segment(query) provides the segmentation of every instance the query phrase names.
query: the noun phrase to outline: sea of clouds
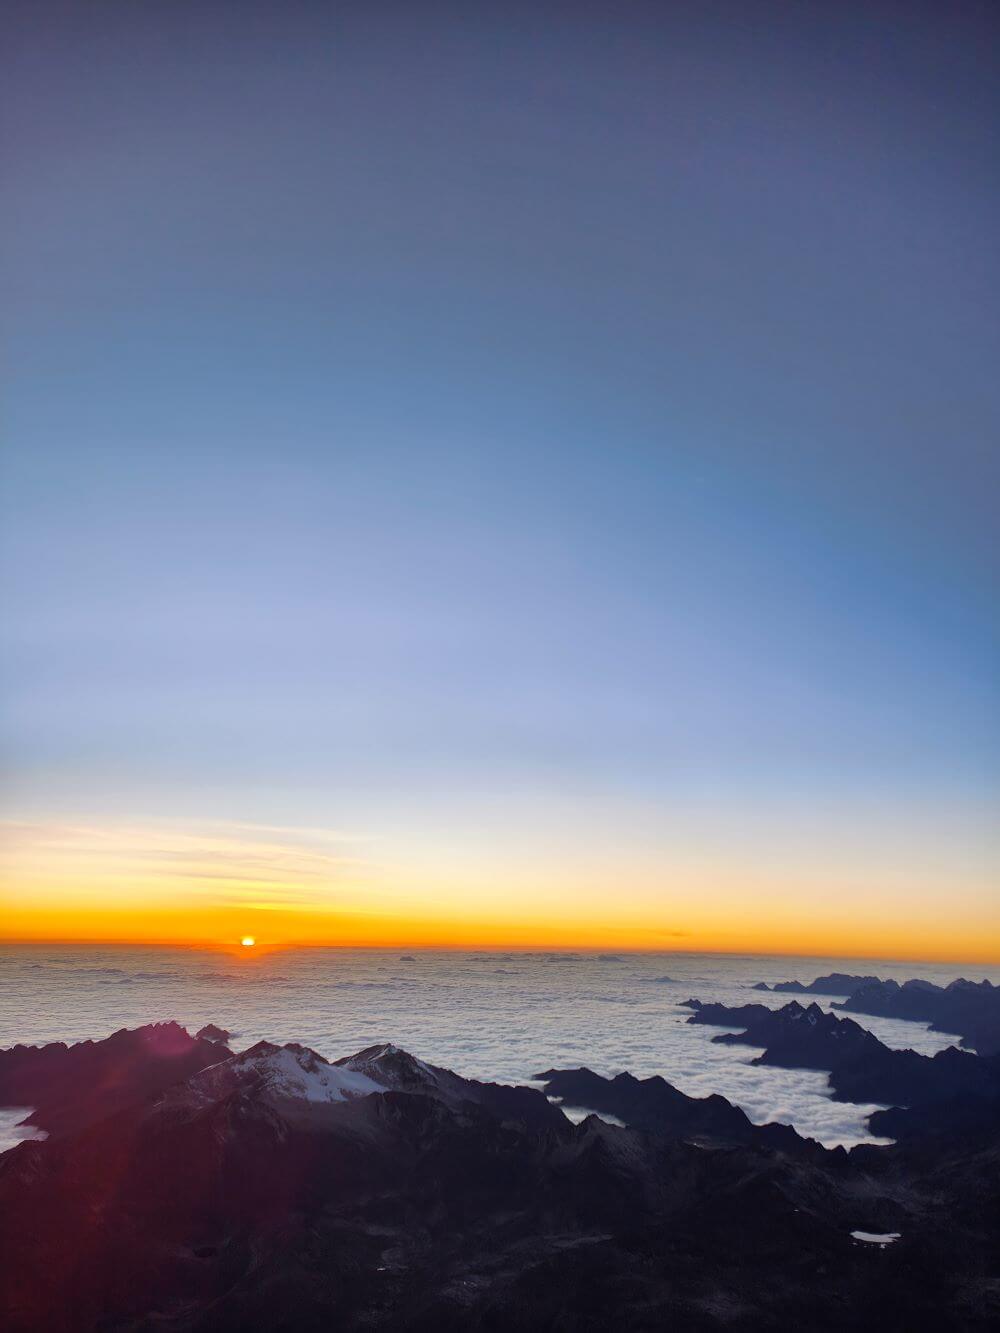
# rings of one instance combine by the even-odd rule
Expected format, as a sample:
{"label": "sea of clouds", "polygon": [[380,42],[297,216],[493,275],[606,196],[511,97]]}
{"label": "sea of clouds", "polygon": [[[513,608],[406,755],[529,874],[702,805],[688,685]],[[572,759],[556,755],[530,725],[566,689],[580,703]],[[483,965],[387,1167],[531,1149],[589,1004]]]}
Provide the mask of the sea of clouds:
{"label": "sea of clouds", "polygon": [[[544,1068],[586,1066],[606,1076],[627,1069],[640,1078],[658,1073],[689,1095],[723,1094],[758,1122],[781,1120],[828,1145],[871,1141],[864,1119],[875,1107],[835,1102],[828,1095],[826,1073],[751,1066],[757,1050],[713,1043],[722,1029],[690,1024],[680,1002],[690,997],[736,1005],[756,1000],[778,1007],[793,997],[752,991],[755,981],[808,980],[833,970],[947,982],[964,971],[950,966],[726,955],[444,952],[308,949],[234,957],[208,952],[123,948],[73,949],[48,946],[0,950],[0,1045],[100,1038],[121,1027],[174,1018],[193,1030],[210,1021],[239,1034],[234,1049],[260,1040],[303,1042],[331,1059],[386,1039],[469,1077],[524,1083]],[[956,1040],[918,1024],[854,1015],[889,1045],[931,1054]],[[1000,969],[979,968],[971,974],[1000,982]],[[834,997],[815,997],[827,1009]]]}

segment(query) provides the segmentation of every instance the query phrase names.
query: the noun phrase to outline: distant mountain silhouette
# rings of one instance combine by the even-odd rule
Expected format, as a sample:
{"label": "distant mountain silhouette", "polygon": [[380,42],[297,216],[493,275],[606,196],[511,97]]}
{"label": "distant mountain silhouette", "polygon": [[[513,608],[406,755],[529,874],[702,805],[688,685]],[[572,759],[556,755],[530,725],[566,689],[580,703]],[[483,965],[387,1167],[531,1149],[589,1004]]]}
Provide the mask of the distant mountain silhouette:
{"label": "distant mountain silhouette", "polygon": [[851,1020],[823,1011],[815,1002],[804,1008],[796,1000],[775,1011],[757,1005],[730,1007],[688,1001],[697,1006],[687,1022],[726,1026],[747,1025],[743,1033],[719,1035],[712,1040],[720,1044],[742,1044],[765,1047],[764,1053],[753,1060],[752,1064],[827,1070],[832,1094],[836,1100],[907,1105],[969,1095],[989,1097],[1000,1092],[1000,1064],[951,1047],[932,1056],[891,1048]]}
{"label": "distant mountain silhouette", "polygon": [[704,1003],[694,997],[679,1003],[679,1007],[690,1008],[696,1012],[688,1021],[692,1023],[727,1026],[744,1027],[768,1018],[774,1011],[770,1006],[758,1003],[752,1003],[739,1006],[729,1006],[716,1002]]}
{"label": "distant mountain silhouette", "polygon": [[866,976],[832,973],[806,984],[796,981],[778,983],[771,987],[760,981],[752,989],[761,991],[820,994],[848,997],[833,1006],[848,1012],[923,1022],[936,1031],[958,1035],[962,1044],[985,1056],[1000,1051],[1000,988],[985,980],[979,983],[960,978],[944,987],[922,979],[912,979],[903,983]]}
{"label": "distant mountain silhouette", "polygon": [[[815,1002],[804,1007],[795,1000],[779,1009],[766,1011],[749,1018],[746,1031],[740,1034],[723,1034],[712,1039],[718,1044],[743,1044],[766,1047],[765,1053],[753,1062],[791,1068],[830,1070],[847,1059],[856,1059],[886,1049],[874,1035],[849,1019],[843,1019],[824,1011]],[[717,1017],[713,1006],[711,1018],[706,1018],[703,1007],[688,1022],[722,1022],[728,1026],[735,1009]]]}
{"label": "distant mountain silhouette", "polygon": [[781,993],[811,993],[835,996],[849,996],[864,985],[880,984],[880,978],[872,976],[859,976],[834,972],[820,977],[807,984],[795,980],[776,983],[772,987],[763,982],[758,983],[751,989]]}
{"label": "distant mountain silhouette", "polygon": [[935,1031],[958,1034],[962,1043],[984,1055],[1000,1052],[1000,988],[985,980],[978,983],[961,978],[944,987],[917,978],[901,985],[894,981],[879,982],[856,990],[845,1002],[834,1006],[849,1012],[925,1022]]}

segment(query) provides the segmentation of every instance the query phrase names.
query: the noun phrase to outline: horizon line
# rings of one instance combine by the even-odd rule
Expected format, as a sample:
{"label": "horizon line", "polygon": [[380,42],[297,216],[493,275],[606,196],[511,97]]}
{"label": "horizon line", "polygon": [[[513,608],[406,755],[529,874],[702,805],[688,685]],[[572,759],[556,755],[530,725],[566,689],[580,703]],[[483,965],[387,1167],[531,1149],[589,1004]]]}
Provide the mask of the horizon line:
{"label": "horizon line", "polygon": [[[1000,968],[1000,958],[953,956],[934,958],[923,956],[862,952],[807,952],[778,948],[771,950],[698,947],[657,947],[616,945],[529,944],[417,943],[403,941],[383,943],[346,943],[334,941],[288,940],[279,942],[261,941],[254,949],[253,956],[313,949],[383,952],[407,950],[417,953],[487,953],[623,955],[670,954],[756,958],[783,958],[809,960],[864,961],[936,966],[950,965]],[[0,949],[38,946],[88,948],[143,948],[222,953],[237,953],[239,940],[111,938],[38,936],[0,937]],[[237,956],[250,959],[245,952],[239,951]]]}

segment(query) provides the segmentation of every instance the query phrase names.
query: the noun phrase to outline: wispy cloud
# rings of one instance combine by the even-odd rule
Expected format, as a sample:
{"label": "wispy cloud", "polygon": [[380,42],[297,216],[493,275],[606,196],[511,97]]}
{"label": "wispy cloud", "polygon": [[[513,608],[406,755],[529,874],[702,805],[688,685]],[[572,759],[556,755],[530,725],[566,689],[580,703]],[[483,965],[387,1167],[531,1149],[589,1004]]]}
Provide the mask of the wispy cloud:
{"label": "wispy cloud", "polygon": [[299,829],[294,826],[231,824],[215,821],[183,826],[157,820],[140,823],[38,821],[0,821],[3,845],[0,866],[8,886],[45,880],[46,884],[87,885],[97,881],[106,887],[132,885],[154,895],[178,890],[224,902],[235,895],[246,901],[258,893],[270,902],[288,907],[323,907],[352,885],[364,882],[369,892],[376,865],[372,859],[358,855],[354,842],[371,844],[371,836],[356,838],[342,830]]}

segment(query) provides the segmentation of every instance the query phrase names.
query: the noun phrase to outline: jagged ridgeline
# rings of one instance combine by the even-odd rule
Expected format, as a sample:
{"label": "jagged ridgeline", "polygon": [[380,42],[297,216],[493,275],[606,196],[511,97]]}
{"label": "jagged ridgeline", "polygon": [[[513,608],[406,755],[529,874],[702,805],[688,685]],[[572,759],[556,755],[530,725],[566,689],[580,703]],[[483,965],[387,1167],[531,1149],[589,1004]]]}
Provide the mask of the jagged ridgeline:
{"label": "jagged ridgeline", "polygon": [[[0,1325],[10,1333],[80,1333],[84,1330],[256,1330],[721,1328],[736,1315],[739,1329],[923,1328],[990,1329],[1000,1313],[996,1280],[1000,1151],[996,1124],[977,1115],[983,1096],[965,1091],[921,1109],[886,1112],[911,1119],[897,1146],[828,1150],[784,1124],[757,1125],[723,1097],[690,1098],[662,1078],[602,1077],[587,1069],[544,1071],[535,1087],[473,1081],[384,1043],[331,1062],[305,1045],[262,1042],[232,1053],[229,1034],[210,1025],[194,1036],[166,1022],[71,1046],[17,1047],[0,1053],[0,1104],[32,1107],[29,1122],[49,1136],[0,1154]],[[801,1058],[810,1042],[855,1047],[854,1023],[796,1004],[771,1014],[775,1044]],[[564,1115],[570,1106],[620,1121]]]}
{"label": "jagged ridgeline", "polygon": [[[1000,1113],[1000,1055],[983,1057],[951,1047],[930,1056],[886,1046],[875,1035],[852,1020],[822,1010],[815,1002],[804,1007],[796,1001],[776,1010],[757,1004],[732,1007],[690,999],[681,1005],[693,1010],[689,1023],[744,1028],[740,1033],[725,1033],[713,1038],[714,1043],[765,1048],[750,1063],[792,1069],[814,1069],[828,1072],[831,1095],[837,1100],[918,1108],[959,1098],[978,1098],[987,1114],[994,1106]],[[868,1122],[875,1133],[881,1132],[873,1115]]]}
{"label": "jagged ridgeline", "polygon": [[754,990],[845,997],[834,1006],[847,1012],[927,1023],[934,1031],[957,1035],[961,1044],[986,1055],[1000,1052],[1000,987],[985,979],[978,983],[960,977],[944,987],[920,978],[900,983],[893,979],[833,973],[818,978],[807,984],[792,980],[775,984],[757,983]]}

